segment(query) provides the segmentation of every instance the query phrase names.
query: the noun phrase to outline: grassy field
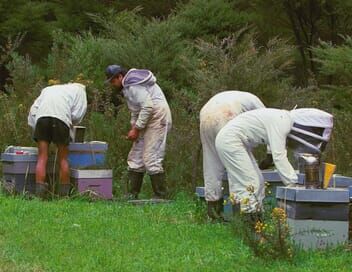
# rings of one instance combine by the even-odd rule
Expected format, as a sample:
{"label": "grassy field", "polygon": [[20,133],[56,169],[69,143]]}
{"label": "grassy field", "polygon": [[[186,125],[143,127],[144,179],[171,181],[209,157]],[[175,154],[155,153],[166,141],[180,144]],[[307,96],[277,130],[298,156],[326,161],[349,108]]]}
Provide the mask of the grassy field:
{"label": "grassy field", "polygon": [[135,206],[117,202],[91,202],[82,199],[70,200],[60,200],[47,202],[0,196],[0,271],[195,271],[352,271],[352,252],[344,248],[322,252],[299,252],[292,263],[277,261],[264,261],[254,256],[249,248],[232,233],[232,224],[217,224],[206,222],[202,219],[205,208],[181,194],[172,204]]}

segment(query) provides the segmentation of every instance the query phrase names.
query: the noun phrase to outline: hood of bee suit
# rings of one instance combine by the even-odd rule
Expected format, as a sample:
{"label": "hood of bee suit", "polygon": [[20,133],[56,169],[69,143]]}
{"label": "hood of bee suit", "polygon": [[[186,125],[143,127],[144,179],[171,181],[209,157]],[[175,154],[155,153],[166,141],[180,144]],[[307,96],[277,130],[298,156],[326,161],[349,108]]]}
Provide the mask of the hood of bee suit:
{"label": "hood of bee suit", "polygon": [[321,110],[312,108],[304,108],[300,109],[296,109],[289,112],[292,118],[294,123],[290,133],[289,133],[288,137],[293,140],[297,142],[311,150],[315,151],[315,153],[321,153],[326,144],[330,139],[332,131],[333,125],[333,115]]}
{"label": "hood of bee suit", "polygon": [[140,69],[130,69],[123,79],[122,84],[125,87],[127,87],[135,85],[144,85],[151,86],[155,84],[156,80],[156,79],[152,72],[148,70]]}

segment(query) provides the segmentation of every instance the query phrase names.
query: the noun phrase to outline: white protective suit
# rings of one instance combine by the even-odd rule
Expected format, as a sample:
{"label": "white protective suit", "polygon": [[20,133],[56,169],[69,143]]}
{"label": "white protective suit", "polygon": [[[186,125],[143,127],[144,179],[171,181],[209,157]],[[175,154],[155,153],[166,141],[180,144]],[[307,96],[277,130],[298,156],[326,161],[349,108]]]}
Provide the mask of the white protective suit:
{"label": "white protective suit", "polygon": [[122,82],[124,98],[126,98],[128,107],[131,113],[131,125],[135,125],[140,131],[139,137],[133,144],[128,156],[128,166],[130,171],[139,172],[146,172],[151,175],[165,172],[164,171],[162,164],[164,158],[166,145],[167,132],[171,129],[172,121],[170,109],[166,99],[161,89],[156,82],[156,79],[152,72],[147,70],[131,69],[124,77]]}
{"label": "white protective suit", "polygon": [[304,120],[306,126],[320,126],[325,127],[327,132],[326,139],[330,137],[332,125],[332,116],[325,112],[315,109],[303,109],[290,111],[275,109],[259,109],[241,114],[229,122],[225,126],[218,134],[216,138],[216,148],[220,158],[227,170],[229,179],[229,186],[230,192],[241,205],[241,211],[248,213],[256,212],[262,208],[263,193],[264,189],[263,182],[263,177],[252,154],[251,149],[260,144],[268,144],[271,150],[274,163],[284,184],[288,185],[297,183],[298,179],[296,174],[287,157],[286,138],[288,137],[295,122],[300,124]]}
{"label": "white protective suit", "polygon": [[28,124],[34,129],[39,118],[44,117],[54,117],[64,122],[70,129],[71,136],[73,132],[73,125],[79,124],[85,115],[87,108],[86,87],[79,83],[70,83],[66,84],[55,85],[44,88],[31,107],[28,117]]}
{"label": "white protective suit", "polygon": [[216,136],[222,127],[230,120],[236,116],[244,112],[265,107],[259,98],[251,93],[238,91],[224,91],[213,96],[203,107],[200,112],[200,131],[203,153],[203,170],[205,189],[205,197],[207,201],[218,201],[222,196],[222,179],[225,172],[225,168],[218,155],[215,146],[215,140]]}

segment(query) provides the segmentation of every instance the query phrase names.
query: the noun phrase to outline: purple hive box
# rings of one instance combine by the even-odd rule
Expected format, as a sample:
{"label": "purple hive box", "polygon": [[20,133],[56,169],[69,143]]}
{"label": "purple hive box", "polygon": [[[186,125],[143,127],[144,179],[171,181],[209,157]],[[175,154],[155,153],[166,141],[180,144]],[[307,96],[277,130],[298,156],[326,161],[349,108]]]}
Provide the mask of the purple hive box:
{"label": "purple hive box", "polygon": [[71,178],[77,188],[78,192],[83,193],[88,191],[92,191],[97,194],[98,197],[104,199],[112,199],[113,195],[112,194],[112,170],[108,169],[90,170],[71,169]]}

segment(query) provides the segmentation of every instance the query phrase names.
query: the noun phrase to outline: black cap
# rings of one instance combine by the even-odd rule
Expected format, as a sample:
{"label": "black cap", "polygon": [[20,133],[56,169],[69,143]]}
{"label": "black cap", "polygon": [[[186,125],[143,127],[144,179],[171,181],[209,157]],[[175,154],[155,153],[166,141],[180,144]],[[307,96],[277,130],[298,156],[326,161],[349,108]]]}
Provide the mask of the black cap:
{"label": "black cap", "polygon": [[121,66],[114,64],[108,66],[105,71],[106,77],[107,78],[105,82],[106,83],[110,83],[110,82],[115,76],[124,71],[124,67],[123,69]]}

